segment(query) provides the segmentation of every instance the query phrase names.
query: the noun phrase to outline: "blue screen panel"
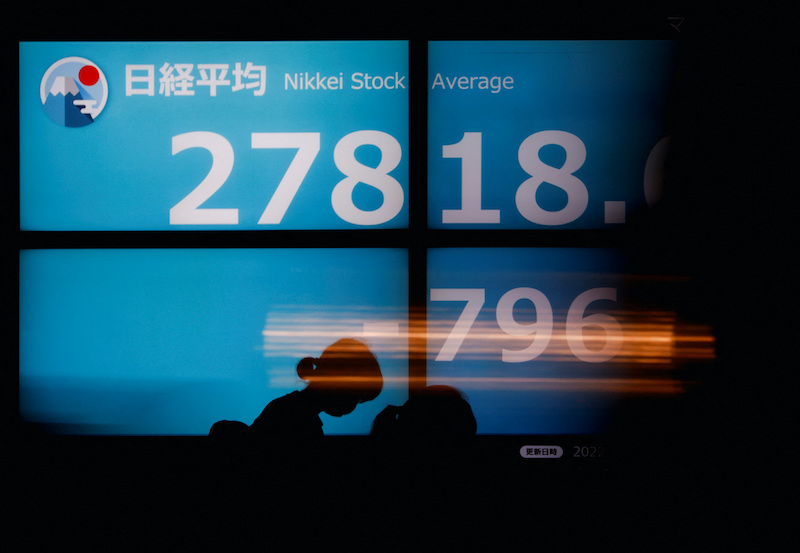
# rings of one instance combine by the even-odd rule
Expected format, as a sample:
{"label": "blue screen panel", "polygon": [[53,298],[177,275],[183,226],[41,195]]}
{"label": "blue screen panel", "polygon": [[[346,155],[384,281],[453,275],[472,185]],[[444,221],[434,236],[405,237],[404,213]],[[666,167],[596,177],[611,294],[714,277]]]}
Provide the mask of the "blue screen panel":
{"label": "blue screen panel", "polygon": [[624,282],[619,273],[622,260],[616,252],[608,250],[541,248],[449,248],[429,250],[428,348],[428,383],[452,385],[467,394],[477,421],[479,434],[572,434],[602,432],[617,393],[626,385],[622,377],[624,365],[643,354],[633,341],[630,324],[626,323]]}
{"label": "blue screen panel", "polygon": [[408,217],[408,43],[403,41],[299,42],[24,42],[20,43],[20,213],[22,230],[197,230],[405,228]]}
{"label": "blue screen panel", "polygon": [[295,371],[302,357],[319,357],[324,349],[343,337],[365,340],[379,361],[385,382],[381,395],[340,419],[322,413],[324,434],[368,434],[375,415],[388,404],[401,405],[407,397],[407,255],[404,250],[380,249],[153,249],[89,250],[22,250],[20,257],[20,410],[23,421],[39,424],[54,432],[71,434],[134,435],[205,435],[216,420],[238,420],[250,425],[269,401],[305,386]]}
{"label": "blue screen panel", "polygon": [[673,74],[674,44],[669,41],[460,41],[429,43],[428,92],[428,221],[432,228],[491,228],[514,229],[543,228],[587,229],[616,227],[660,200],[665,163],[670,141],[664,118]]}

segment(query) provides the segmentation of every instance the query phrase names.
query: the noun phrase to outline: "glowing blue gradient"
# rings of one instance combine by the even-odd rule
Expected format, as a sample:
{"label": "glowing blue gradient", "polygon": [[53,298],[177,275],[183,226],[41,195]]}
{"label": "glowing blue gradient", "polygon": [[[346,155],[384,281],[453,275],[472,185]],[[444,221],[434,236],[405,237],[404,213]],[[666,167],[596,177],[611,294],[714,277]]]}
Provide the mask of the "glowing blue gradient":
{"label": "glowing blue gradient", "polygon": [[[315,42],[20,42],[20,210],[22,230],[180,230],[210,228],[215,230],[269,228],[256,223],[293,159],[296,149],[252,149],[252,132],[320,133],[320,150],[278,229],[361,228],[338,217],[331,206],[331,189],[346,176],[335,166],[333,155],[336,144],[347,134],[365,129],[387,133],[398,141],[404,153],[399,165],[388,173],[404,188],[406,202],[400,214],[378,227],[405,228],[408,217],[408,43],[403,41]],[[108,79],[108,103],[92,126],[74,129],[54,124],[43,111],[38,90],[43,74],[53,62],[68,56],[82,56],[98,64]],[[175,227],[169,224],[169,210],[197,187],[210,170],[210,154],[199,147],[172,156],[171,137],[198,130],[221,134],[234,148],[234,166],[226,182],[200,207],[239,209],[239,225],[196,225]],[[159,95],[159,69],[165,64],[193,64],[194,96]],[[341,77],[346,81],[341,90],[286,90],[285,74],[305,73]],[[256,97],[251,89],[232,91],[234,65],[266,66],[265,94]],[[127,65],[151,65],[154,70],[154,95],[125,94]],[[350,77],[356,71],[376,76],[405,75],[404,88],[372,90],[350,88]],[[199,85],[199,64],[228,64],[229,86],[220,86],[213,98],[208,87]],[[383,197],[376,188],[362,184],[353,191],[353,203],[368,212],[379,207]],[[368,145],[357,150],[356,158],[374,168],[377,162]]]}
{"label": "glowing blue gradient", "polygon": [[[347,249],[303,250],[213,249],[122,250],[25,250],[20,254],[20,410],[24,421],[44,424],[52,431],[74,434],[205,435],[216,420],[227,419],[251,423],[270,400],[304,386],[295,373],[296,364],[303,356],[319,356],[323,348],[341,337],[362,337],[365,323],[403,322],[407,308],[407,253],[401,250]],[[388,404],[402,404],[407,396],[408,356],[396,354],[406,346],[404,334],[388,340],[380,336],[367,337],[388,381],[381,396],[340,419],[323,416],[325,434],[368,434],[374,416]],[[331,336],[302,336],[301,331],[329,329]],[[264,331],[287,330],[291,339],[265,336]],[[294,323],[286,327],[286,312]]]}
{"label": "glowing blue gradient", "polygon": [[[545,248],[443,248],[430,250],[428,257],[428,289],[467,288],[485,290],[485,302],[461,348],[451,361],[435,360],[436,356],[465,307],[466,301],[432,301],[428,301],[428,384],[449,384],[461,389],[468,396],[477,420],[479,434],[574,434],[598,432],[604,429],[609,404],[614,398],[592,386],[616,375],[617,368],[611,362],[595,364],[583,362],[569,354],[554,353],[551,348],[533,360],[516,363],[503,362],[501,348],[519,349],[531,343],[534,336],[523,336],[513,343],[499,327],[496,318],[496,308],[502,295],[517,287],[535,288],[544,294],[553,309],[554,329],[565,320],[568,309],[578,295],[591,288],[617,286],[620,282],[620,256],[612,250]],[[530,302],[522,301],[515,306],[514,318],[524,325],[536,322],[538,315],[530,310]],[[601,301],[591,307],[602,312],[618,307],[613,302]],[[548,348],[555,347],[556,339],[551,338]]]}
{"label": "glowing blue gradient", "polygon": [[[667,41],[436,41],[429,44],[428,89],[428,224],[434,228],[543,228],[521,216],[515,204],[516,189],[531,176],[519,166],[518,151],[525,138],[540,131],[563,131],[576,136],[586,145],[586,160],[574,174],[588,188],[589,204],[580,218],[555,228],[605,228],[604,207],[606,201],[626,201],[629,214],[645,206],[643,175],[649,153],[666,134],[664,118],[673,72],[674,43]],[[482,133],[482,176],[481,204],[484,209],[500,210],[500,223],[443,223],[442,211],[462,208],[461,159],[443,158],[443,146],[460,143],[465,132]],[[460,89],[453,78],[478,77],[513,77],[513,88],[494,91],[489,88]],[[537,193],[537,203],[547,211],[559,211],[567,201],[563,190],[546,182]],[[545,146],[539,151],[542,162],[558,169],[564,164],[564,149],[559,146]],[[450,78],[454,88],[433,86],[437,74]]]}

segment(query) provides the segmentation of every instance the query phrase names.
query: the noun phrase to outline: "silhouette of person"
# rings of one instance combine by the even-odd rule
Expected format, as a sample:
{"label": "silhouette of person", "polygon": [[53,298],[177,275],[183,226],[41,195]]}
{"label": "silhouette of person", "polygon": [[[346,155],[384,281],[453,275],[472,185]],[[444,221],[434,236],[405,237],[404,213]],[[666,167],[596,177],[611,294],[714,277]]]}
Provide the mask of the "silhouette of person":
{"label": "silhouette of person", "polygon": [[381,391],[383,384],[382,374],[376,358],[364,343],[353,339],[341,339],[325,349],[319,358],[304,358],[297,364],[297,375],[308,384],[304,389],[292,392],[269,403],[249,427],[249,435],[259,438],[300,441],[323,437],[322,421],[319,416],[322,411],[336,418],[351,413],[359,404],[376,398]]}
{"label": "silhouette of person", "polygon": [[381,439],[402,441],[404,445],[414,445],[429,449],[445,450],[465,443],[475,436],[477,429],[477,423],[470,405],[463,393],[458,389],[444,385],[433,385],[413,393],[402,406],[387,406],[374,420],[371,435]]}

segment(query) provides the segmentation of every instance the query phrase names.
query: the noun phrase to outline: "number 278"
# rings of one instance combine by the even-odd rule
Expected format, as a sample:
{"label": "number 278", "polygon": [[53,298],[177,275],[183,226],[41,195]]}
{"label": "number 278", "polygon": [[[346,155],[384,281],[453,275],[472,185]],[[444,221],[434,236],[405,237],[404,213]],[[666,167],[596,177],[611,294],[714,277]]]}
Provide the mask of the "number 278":
{"label": "number 278", "polygon": [[[398,166],[402,157],[402,148],[395,138],[383,131],[363,130],[347,134],[335,146],[333,154],[335,166],[346,176],[332,188],[331,204],[335,212],[343,221],[359,225],[378,225],[389,221],[402,211],[405,199],[402,185],[388,173]],[[201,224],[222,225],[239,224],[239,208],[201,208],[200,206],[222,187],[232,171],[234,160],[233,147],[225,137],[211,132],[197,131],[177,135],[172,138],[172,155],[191,148],[204,148],[212,154],[212,165],[207,175],[192,191],[169,210],[170,225]],[[257,132],[251,134],[251,149],[298,149],[295,155],[258,221],[259,225],[280,224],[283,218],[320,150],[320,132],[281,133]],[[362,210],[355,205],[352,198],[353,189],[360,182],[378,189],[383,195],[382,205],[373,210]],[[364,145],[374,145],[380,150],[381,158],[377,168],[359,163],[355,157],[355,150]]]}

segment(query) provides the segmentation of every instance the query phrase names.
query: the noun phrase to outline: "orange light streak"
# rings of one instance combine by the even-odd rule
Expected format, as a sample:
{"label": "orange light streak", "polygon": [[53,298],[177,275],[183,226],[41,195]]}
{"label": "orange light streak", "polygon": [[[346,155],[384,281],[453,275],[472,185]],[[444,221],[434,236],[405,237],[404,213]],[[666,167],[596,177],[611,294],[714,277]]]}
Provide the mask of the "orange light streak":
{"label": "orange light streak", "polygon": [[[552,327],[524,336],[510,336],[501,330],[491,313],[476,320],[470,328],[452,361],[435,362],[436,356],[455,325],[452,315],[446,319],[433,310],[425,318],[421,312],[392,313],[364,307],[348,307],[332,310],[311,309],[298,311],[296,307],[269,312],[262,335],[264,356],[272,358],[286,356],[298,359],[319,354],[326,347],[342,337],[364,339],[379,359],[426,359],[429,373],[428,384],[434,381],[469,389],[587,391],[607,393],[646,393],[669,394],[678,393],[693,383],[681,381],[677,371],[686,364],[713,360],[715,356],[715,339],[709,327],[680,321],[675,313],[668,311],[617,311],[608,313],[620,324],[621,333],[610,338],[620,342],[618,351],[611,359],[597,363],[581,361],[571,350],[570,341],[580,340],[587,349],[595,351],[602,348],[608,338],[603,328],[585,325],[577,332],[568,333],[564,314],[554,313]],[[534,358],[520,363],[502,363],[502,349],[518,351],[530,345],[539,332],[551,332],[546,348]],[[486,374],[467,375],[459,361],[488,361]],[[500,362],[504,368],[518,368],[525,372],[518,377],[494,376],[490,373]],[[540,368],[546,368],[546,378],[530,374]],[[295,381],[292,369],[285,376],[286,382]],[[409,382],[407,378],[402,382],[387,381],[388,385],[402,385]],[[442,373],[451,369],[453,377]],[[536,322],[535,313],[527,320]]]}

